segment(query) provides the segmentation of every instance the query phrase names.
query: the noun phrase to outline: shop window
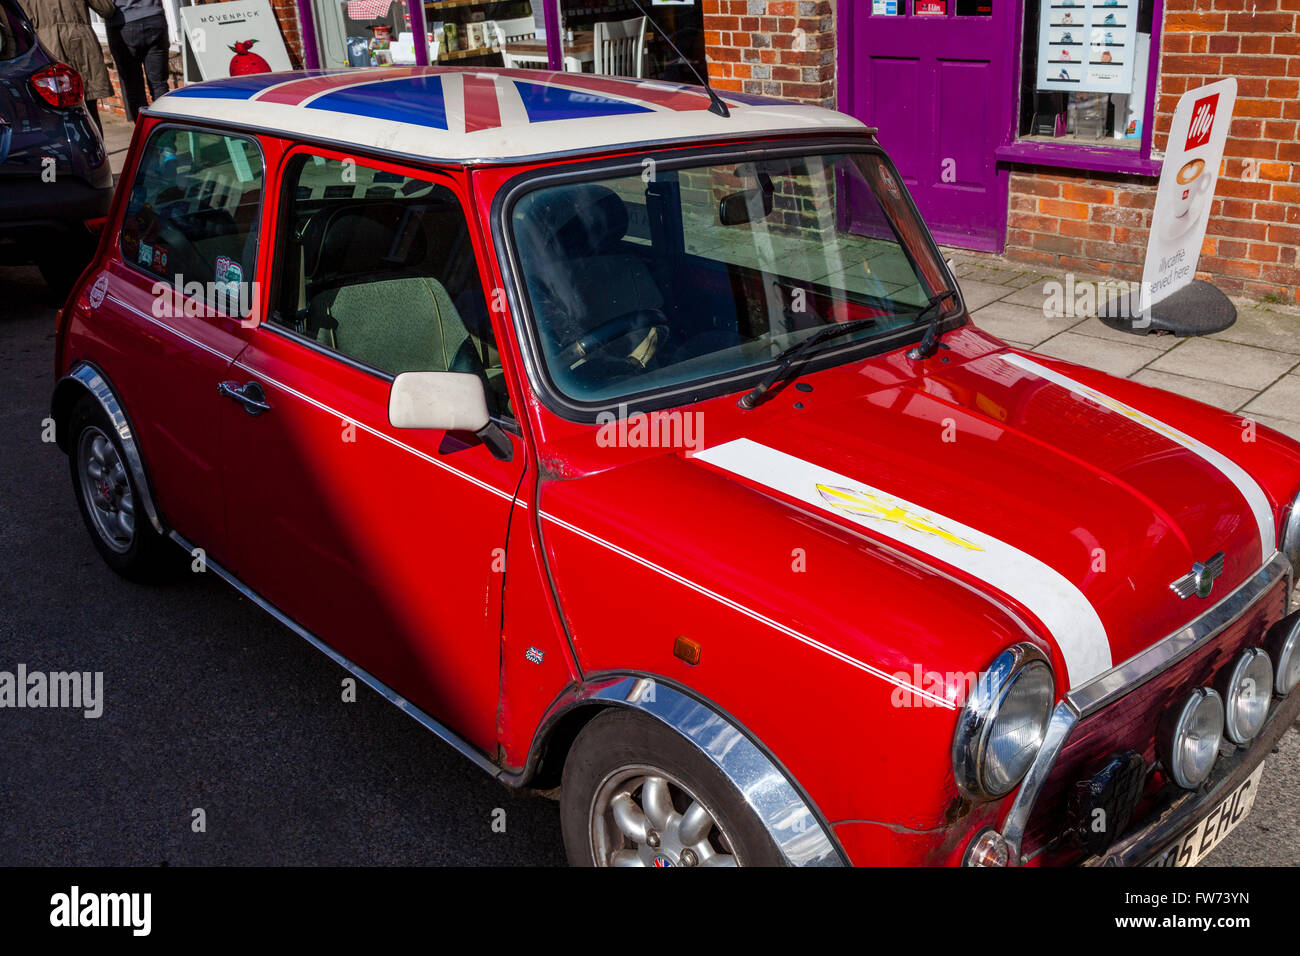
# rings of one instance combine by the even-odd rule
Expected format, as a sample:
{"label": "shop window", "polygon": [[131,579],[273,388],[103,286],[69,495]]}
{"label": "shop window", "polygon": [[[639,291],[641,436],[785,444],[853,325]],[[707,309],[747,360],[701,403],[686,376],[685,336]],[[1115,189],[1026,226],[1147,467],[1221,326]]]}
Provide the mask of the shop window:
{"label": "shop window", "polygon": [[1034,0],[1025,5],[1018,135],[1021,142],[1065,144],[1139,151],[1149,140],[1147,101],[1152,33],[1154,0]]}
{"label": "shop window", "polygon": [[648,16],[629,0],[560,0],[562,65],[565,70],[656,79],[697,85],[706,73],[702,11],[702,5],[696,1],[641,3]]}

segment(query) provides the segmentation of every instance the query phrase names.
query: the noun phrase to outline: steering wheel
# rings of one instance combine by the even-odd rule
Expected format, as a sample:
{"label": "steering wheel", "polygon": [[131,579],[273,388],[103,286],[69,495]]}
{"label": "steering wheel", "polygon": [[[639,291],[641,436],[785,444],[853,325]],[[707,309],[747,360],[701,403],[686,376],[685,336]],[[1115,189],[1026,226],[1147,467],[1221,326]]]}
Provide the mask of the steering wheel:
{"label": "steering wheel", "polygon": [[[561,351],[559,359],[571,368],[580,361],[602,352],[619,339],[632,333],[644,331],[648,335],[653,328],[660,327],[666,334],[668,319],[660,309],[651,308],[630,311],[602,323],[586,333]],[[624,360],[637,361],[632,354],[640,348],[639,342],[638,347],[628,354],[616,357]]]}

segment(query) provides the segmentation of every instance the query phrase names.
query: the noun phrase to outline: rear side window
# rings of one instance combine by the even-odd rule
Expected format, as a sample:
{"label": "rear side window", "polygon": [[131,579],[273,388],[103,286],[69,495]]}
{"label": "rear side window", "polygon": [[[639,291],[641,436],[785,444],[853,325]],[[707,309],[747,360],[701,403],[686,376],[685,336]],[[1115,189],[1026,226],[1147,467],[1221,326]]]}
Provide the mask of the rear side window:
{"label": "rear side window", "polygon": [[27,52],[31,46],[31,41],[25,21],[12,0],[0,0],[0,61],[13,59]]}
{"label": "rear side window", "polygon": [[509,415],[504,375],[464,211],[452,190],[434,181],[347,160],[304,154],[289,161],[283,180],[282,230],[279,242],[278,285],[269,321],[378,372],[393,375],[407,371],[451,371],[473,373],[482,379],[493,414]]}
{"label": "rear side window", "polygon": [[120,241],[122,257],[133,266],[228,315],[247,316],[252,308],[263,185],[263,161],[256,143],[245,138],[195,130],[164,128],[155,133],[144,148],[124,217]]}

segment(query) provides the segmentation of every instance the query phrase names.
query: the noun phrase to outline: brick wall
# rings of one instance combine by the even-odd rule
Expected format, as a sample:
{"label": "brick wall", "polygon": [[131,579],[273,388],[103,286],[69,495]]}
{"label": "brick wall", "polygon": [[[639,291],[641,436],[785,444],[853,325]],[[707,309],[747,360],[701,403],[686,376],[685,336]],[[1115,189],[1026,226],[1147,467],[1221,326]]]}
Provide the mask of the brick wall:
{"label": "brick wall", "polygon": [[[1164,149],[1177,99],[1185,92],[1227,75],[1238,77],[1238,97],[1198,273],[1228,293],[1300,304],[1300,269],[1296,260],[1300,239],[1300,146],[1297,142],[1297,122],[1300,118],[1300,0],[1166,0],[1154,132],[1155,148]],[[1140,278],[1156,188],[1152,179],[1017,167],[1012,171],[1007,256],[1020,260],[1127,278]]]}
{"label": "brick wall", "polygon": [[834,0],[703,0],[704,29],[710,83],[719,89],[775,96],[833,108],[835,96]]}

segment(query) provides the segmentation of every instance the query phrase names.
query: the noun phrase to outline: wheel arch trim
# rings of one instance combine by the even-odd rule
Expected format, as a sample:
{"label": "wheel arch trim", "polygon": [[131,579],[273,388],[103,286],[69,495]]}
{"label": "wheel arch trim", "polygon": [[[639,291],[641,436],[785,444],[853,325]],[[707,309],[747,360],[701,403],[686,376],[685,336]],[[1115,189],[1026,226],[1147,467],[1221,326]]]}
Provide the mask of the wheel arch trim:
{"label": "wheel arch trim", "polygon": [[63,434],[63,424],[75,403],[75,396],[78,391],[91,395],[98,401],[123,447],[127,464],[144,505],[144,509],[150,523],[159,534],[166,534],[153,494],[131,424],[115,391],[105,375],[90,362],[81,359],[57,382],[51,403],[51,412],[56,424],[56,436],[59,446],[69,454],[73,453],[68,441],[69,437]]}
{"label": "wheel arch trim", "polygon": [[528,766],[535,769],[551,731],[562,718],[583,707],[635,709],[665,724],[702,752],[729,780],[761,822],[787,863],[797,866],[840,866],[849,863],[829,824],[793,778],[768,751],[726,713],[677,684],[652,675],[633,673],[593,675],[584,684],[573,686],[552,705],[536,734]]}

